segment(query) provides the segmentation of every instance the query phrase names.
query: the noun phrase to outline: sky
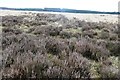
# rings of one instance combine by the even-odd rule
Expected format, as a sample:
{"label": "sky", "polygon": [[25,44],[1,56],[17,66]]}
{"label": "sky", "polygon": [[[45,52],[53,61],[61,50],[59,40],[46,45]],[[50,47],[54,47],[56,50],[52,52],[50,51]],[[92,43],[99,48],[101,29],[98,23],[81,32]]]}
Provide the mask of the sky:
{"label": "sky", "polygon": [[17,8],[43,8],[47,7],[52,8],[65,8],[74,9],[83,10],[87,10],[102,11],[118,11],[118,3],[120,0],[0,0],[0,7],[4,7]]}

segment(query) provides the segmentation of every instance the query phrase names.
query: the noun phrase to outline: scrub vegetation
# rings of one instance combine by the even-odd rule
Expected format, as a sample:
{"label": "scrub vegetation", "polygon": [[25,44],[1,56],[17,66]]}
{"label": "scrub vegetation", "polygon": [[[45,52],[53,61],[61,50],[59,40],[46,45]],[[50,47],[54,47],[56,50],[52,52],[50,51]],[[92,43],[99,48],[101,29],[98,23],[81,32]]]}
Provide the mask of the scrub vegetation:
{"label": "scrub vegetation", "polygon": [[119,59],[120,53],[120,39],[118,27],[118,24],[115,24],[106,22],[90,22],[82,21],[76,18],[70,19],[69,19],[64,16],[60,14],[53,14],[35,13],[31,13],[31,15],[13,16],[2,16],[2,28],[2,36],[0,36],[2,40],[2,50],[0,50],[0,55],[3,57],[1,62],[0,63],[0,72],[2,72],[2,79],[6,79],[8,78],[12,79],[27,78],[119,78],[120,76],[119,67],[120,63]]}

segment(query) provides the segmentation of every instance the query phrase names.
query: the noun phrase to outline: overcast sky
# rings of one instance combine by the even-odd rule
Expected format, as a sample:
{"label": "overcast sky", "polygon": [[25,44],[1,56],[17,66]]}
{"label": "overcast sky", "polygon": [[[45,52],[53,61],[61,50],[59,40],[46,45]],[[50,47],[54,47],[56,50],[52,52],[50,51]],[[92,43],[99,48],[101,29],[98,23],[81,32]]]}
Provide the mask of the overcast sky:
{"label": "overcast sky", "polygon": [[103,11],[118,11],[118,3],[120,0],[0,0],[0,7],[4,7],[19,8],[42,8],[46,7],[53,8],[64,8],[75,9],[84,10],[88,10]]}

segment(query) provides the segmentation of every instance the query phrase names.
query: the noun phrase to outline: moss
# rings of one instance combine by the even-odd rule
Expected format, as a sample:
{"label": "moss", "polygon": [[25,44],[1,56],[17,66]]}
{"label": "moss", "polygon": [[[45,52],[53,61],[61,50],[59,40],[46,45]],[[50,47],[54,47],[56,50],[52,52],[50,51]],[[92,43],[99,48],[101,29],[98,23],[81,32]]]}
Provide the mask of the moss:
{"label": "moss", "polygon": [[118,69],[119,69],[120,63],[119,57],[111,56],[107,59],[110,60],[112,62],[112,66],[113,66]]}
{"label": "moss", "polygon": [[70,33],[74,33],[72,34],[78,33],[82,33],[82,28],[76,28],[78,29],[70,28],[68,29],[63,29],[63,31]]}
{"label": "moss", "polygon": [[96,29],[94,29],[95,32],[100,33],[101,31],[102,30]]}
{"label": "moss", "polygon": [[48,59],[52,59],[54,55],[50,54],[52,53],[47,53],[47,55]]}
{"label": "moss", "polygon": [[98,35],[96,35],[93,37],[99,39],[101,37],[99,37],[101,32],[102,31],[98,29],[94,29],[94,32]]}
{"label": "moss", "polygon": [[93,61],[91,61],[90,74],[92,79],[93,78],[100,78],[101,76],[99,73],[101,65],[100,63]]}
{"label": "moss", "polygon": [[59,35],[61,36],[59,37],[66,39],[67,38],[71,38],[72,36],[70,35],[72,34],[64,31],[61,31]]}
{"label": "moss", "polygon": [[1,25],[0,27],[0,31],[1,31],[3,27]]}
{"label": "moss", "polygon": [[89,38],[93,38],[99,34],[93,30],[88,30],[90,31],[83,31],[82,34],[83,37],[88,36]]}
{"label": "moss", "polygon": [[28,32],[29,28],[28,26],[22,25],[18,27],[25,32]]}
{"label": "moss", "polygon": [[104,31],[101,31],[100,35],[99,33],[99,38],[104,39],[108,39],[109,37],[109,33]]}
{"label": "moss", "polygon": [[107,57],[109,58],[105,60],[107,61],[102,61],[102,64],[100,68],[100,73],[102,78],[115,78],[120,77],[117,75],[119,75],[118,71],[119,73],[119,62],[118,57],[113,56],[109,56],[111,57]]}
{"label": "moss", "polygon": [[[81,37],[82,31],[81,29],[83,28],[70,28],[68,29],[63,29],[62,32],[65,37],[69,38],[74,37],[78,38]],[[62,35],[61,33],[60,35]]]}

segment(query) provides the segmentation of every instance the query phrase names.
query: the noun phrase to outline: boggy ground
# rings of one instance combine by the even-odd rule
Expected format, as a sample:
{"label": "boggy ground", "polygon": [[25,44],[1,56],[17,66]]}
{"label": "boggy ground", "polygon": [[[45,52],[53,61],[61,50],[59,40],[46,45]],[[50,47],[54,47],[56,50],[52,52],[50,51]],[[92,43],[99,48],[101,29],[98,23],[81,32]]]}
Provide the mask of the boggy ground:
{"label": "boggy ground", "polygon": [[2,25],[0,29],[2,30],[2,47],[1,54],[3,58],[2,59],[0,67],[1,67],[0,71],[2,72],[2,78],[5,79],[9,78],[13,79],[17,78],[119,78],[120,74],[119,72],[119,68],[120,44],[120,37],[118,28],[118,24],[99,22],[100,23],[94,22],[89,22],[81,21],[77,18],[69,19],[62,15],[58,14],[57,14],[31,13],[31,15],[11,16],[2,16]]}

